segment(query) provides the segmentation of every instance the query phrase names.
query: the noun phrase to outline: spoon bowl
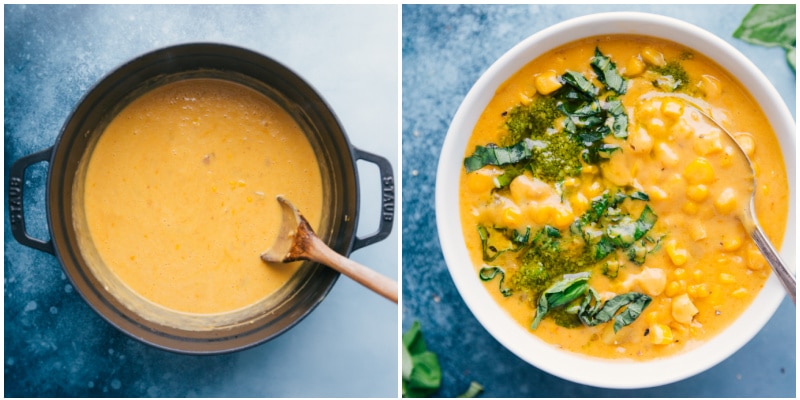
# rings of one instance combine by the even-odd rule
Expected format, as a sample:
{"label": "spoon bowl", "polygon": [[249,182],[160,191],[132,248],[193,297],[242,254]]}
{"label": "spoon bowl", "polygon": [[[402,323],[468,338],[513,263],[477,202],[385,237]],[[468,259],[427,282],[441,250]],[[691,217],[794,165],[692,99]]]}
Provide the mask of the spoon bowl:
{"label": "spoon bowl", "polygon": [[330,267],[363,285],[395,303],[398,302],[397,282],[335,252],[320,239],[316,235],[306,219],[289,200],[279,195],[277,199],[282,208],[282,221],[278,236],[273,246],[261,255],[261,259],[267,263],[282,263],[303,260],[313,261]]}
{"label": "spoon bowl", "polygon": [[676,99],[695,110],[699,116],[725,134],[720,138],[728,143],[734,152],[732,156],[744,161],[736,172],[740,175],[740,179],[747,180],[749,191],[748,201],[737,211],[737,216],[752,239],[774,272],[794,303],[796,304],[796,277],[784,262],[775,248],[765,234],[759,223],[755,210],[755,197],[756,179],[755,170],[750,159],[733,134],[712,117],[710,108],[702,104],[696,99],[685,95],[672,93],[655,93],[651,95],[642,97],[664,97]]}

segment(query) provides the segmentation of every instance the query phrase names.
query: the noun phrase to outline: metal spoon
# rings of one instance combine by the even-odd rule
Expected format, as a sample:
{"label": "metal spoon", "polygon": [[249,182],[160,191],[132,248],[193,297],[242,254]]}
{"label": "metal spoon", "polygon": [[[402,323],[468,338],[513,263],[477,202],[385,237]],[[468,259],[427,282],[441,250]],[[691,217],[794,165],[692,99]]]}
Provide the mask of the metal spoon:
{"label": "metal spoon", "polygon": [[734,145],[733,147],[746,162],[748,176],[742,178],[749,179],[753,184],[749,186],[750,198],[746,205],[737,215],[746,230],[779,279],[794,303],[796,304],[796,279],[793,273],[786,265],[763,231],[758,221],[754,206],[756,182],[754,169],[750,159],[731,133],[719,123],[702,107],[695,103],[695,99],[688,96],[677,94],[660,93],[650,97],[669,97],[678,99],[695,110],[708,121],[722,131]]}
{"label": "metal spoon", "polygon": [[386,277],[372,270],[337,253],[325,244],[315,233],[305,218],[290,201],[279,195],[277,199],[282,209],[282,221],[278,237],[272,247],[260,255],[261,259],[267,263],[278,262],[282,263],[303,260],[313,261],[330,267],[352,279],[395,303],[398,303],[398,290],[396,281]]}

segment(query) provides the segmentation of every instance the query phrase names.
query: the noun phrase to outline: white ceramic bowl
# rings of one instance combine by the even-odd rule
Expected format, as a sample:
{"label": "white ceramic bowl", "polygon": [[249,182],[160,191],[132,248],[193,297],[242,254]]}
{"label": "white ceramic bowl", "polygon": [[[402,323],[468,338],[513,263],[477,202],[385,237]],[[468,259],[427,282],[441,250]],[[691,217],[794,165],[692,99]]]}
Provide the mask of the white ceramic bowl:
{"label": "white ceramic bowl", "polygon": [[701,346],[674,356],[644,362],[618,361],[592,358],[558,349],[546,343],[515,322],[491,297],[478,278],[468,254],[462,234],[458,203],[459,177],[468,138],[478,118],[500,85],[530,61],[553,48],[586,37],[607,34],[636,34],[657,37],[679,43],[706,55],[739,79],[759,103],[771,122],[780,142],[787,171],[790,191],[788,223],[781,254],[791,265],[795,259],[795,239],[796,191],[794,121],[782,99],[764,75],[744,56],[728,43],[708,32],[680,20],[644,13],[618,12],[591,15],[568,20],[536,33],[509,50],[484,73],[468,93],[455,115],[444,142],[438,166],[436,189],[436,216],[441,247],[451,275],[460,294],[471,311],[488,332],[504,346],[519,357],[540,369],[557,376],[578,383],[607,388],[642,388],[671,383],[700,373],[729,357],[749,341],[767,323],[785,296],[784,290],[773,274],[752,304],[730,327]]}

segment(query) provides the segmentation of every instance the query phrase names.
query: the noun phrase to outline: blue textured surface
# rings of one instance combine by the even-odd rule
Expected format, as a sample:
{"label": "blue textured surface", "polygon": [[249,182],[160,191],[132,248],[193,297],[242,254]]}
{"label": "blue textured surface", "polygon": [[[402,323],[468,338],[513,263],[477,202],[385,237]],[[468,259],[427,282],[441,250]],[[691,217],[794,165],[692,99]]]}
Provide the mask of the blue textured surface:
{"label": "blue textured surface", "polygon": [[[333,108],[355,147],[386,157],[398,170],[398,6],[27,6],[5,5],[4,10],[5,182],[12,162],[25,155],[51,146],[72,109],[89,88],[119,65],[143,53],[174,44],[204,41],[231,44],[257,51],[282,62],[309,82]],[[158,350],[132,339],[113,328],[88,307],[64,275],[55,257],[17,244],[10,234],[6,204],[4,235],[4,388],[6,396],[40,397],[128,396],[313,397],[395,397],[398,392],[398,307],[342,276],[324,302],[294,329],[265,344],[238,353],[206,357],[180,355]],[[43,163],[28,170],[25,189],[26,213],[32,236],[47,238],[43,189],[48,167]],[[376,230],[380,213],[380,183],[374,167],[360,163],[362,201],[359,237]],[[352,253],[352,258],[391,277],[398,277],[398,226],[388,239]]]}
{"label": "blue textured surface", "polygon": [[796,106],[796,78],[785,62],[783,50],[754,47],[732,38],[732,34],[750,6],[670,6],[652,5],[635,6],[575,5],[553,6],[528,5],[512,6],[430,6],[404,5],[402,11],[402,58],[403,264],[403,293],[402,326],[405,331],[415,319],[420,321],[429,349],[438,354],[443,371],[443,382],[438,396],[452,397],[462,393],[473,380],[485,385],[484,397],[796,397],[796,308],[787,297],[765,328],[739,352],[705,373],[676,383],[650,389],[624,390],[601,389],[572,383],[550,375],[526,363],[505,349],[484,330],[460,298],[447,270],[437,238],[434,208],[435,173],[440,149],[451,119],[471,86],[492,63],[515,44],[543,28],[573,17],[604,11],[646,11],[682,19],[712,32],[729,42],[755,62],[779,91],[794,114]]}

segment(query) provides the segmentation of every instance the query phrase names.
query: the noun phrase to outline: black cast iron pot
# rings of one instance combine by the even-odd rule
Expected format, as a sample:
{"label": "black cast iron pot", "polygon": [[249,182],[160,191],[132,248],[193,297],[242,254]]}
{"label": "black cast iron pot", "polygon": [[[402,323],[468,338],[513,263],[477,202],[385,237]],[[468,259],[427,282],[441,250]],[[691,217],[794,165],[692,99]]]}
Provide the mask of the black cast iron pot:
{"label": "black cast iron pot", "polygon": [[[282,297],[268,308],[234,321],[204,329],[187,329],[151,321],[124,305],[102,285],[80,251],[73,213],[73,191],[80,176],[81,161],[113,116],[138,95],[162,84],[188,78],[212,78],[229,80],[252,88],[270,97],[290,113],[305,132],[317,156],[323,183],[323,215],[318,234],[335,251],[346,256],[352,251],[386,238],[391,232],[394,215],[394,184],[392,167],[386,159],[353,147],[332,111],[311,86],[283,65],[267,57],[241,48],[216,44],[187,44],[167,48],[143,55],[125,64],[100,81],[81,101],[67,121],[53,146],[17,160],[11,167],[7,193],[12,234],[19,243],[55,255],[77,291],[105,320],[132,337],[156,347],[181,353],[202,354],[224,353],[250,347],[275,337],[293,326],[312,311],[326,296],[340,275],[332,269],[308,261],[279,293]],[[37,162],[49,162],[49,169],[46,186],[46,208],[51,240],[45,242],[26,233],[22,202],[25,170]],[[357,159],[373,163],[379,168],[383,201],[378,231],[365,237],[358,237],[359,183],[356,165]]]}

